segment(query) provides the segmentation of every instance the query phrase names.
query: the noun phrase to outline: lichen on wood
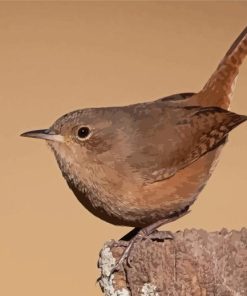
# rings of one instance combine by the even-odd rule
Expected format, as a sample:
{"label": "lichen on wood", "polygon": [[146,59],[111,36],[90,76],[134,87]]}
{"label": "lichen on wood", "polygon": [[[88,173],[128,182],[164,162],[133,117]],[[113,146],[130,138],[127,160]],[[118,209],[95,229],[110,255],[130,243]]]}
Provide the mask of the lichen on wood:
{"label": "lichen on wood", "polygon": [[243,296],[247,295],[247,228],[237,231],[228,231],[224,229],[218,232],[207,232],[204,230],[186,230],[173,233],[174,239],[161,239],[162,235],[157,235],[158,239],[152,238],[148,238],[136,244],[132,250],[130,255],[131,265],[123,264],[122,269],[114,273],[109,277],[110,271],[114,265],[121,256],[126,246],[120,241],[111,241],[105,244],[100,254],[99,263],[101,274],[99,281],[102,290],[106,296],[209,296],[213,295],[222,296]]}

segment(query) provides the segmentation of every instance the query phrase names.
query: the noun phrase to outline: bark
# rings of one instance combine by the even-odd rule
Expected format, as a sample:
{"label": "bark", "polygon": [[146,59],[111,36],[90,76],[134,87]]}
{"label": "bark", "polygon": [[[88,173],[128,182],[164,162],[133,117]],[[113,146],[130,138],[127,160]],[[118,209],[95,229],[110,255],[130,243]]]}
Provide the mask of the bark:
{"label": "bark", "polygon": [[100,253],[99,262],[99,267],[101,271],[99,282],[103,292],[108,296],[149,296],[163,296],[167,295],[176,296],[209,296],[213,295],[222,296],[242,296],[247,295],[247,229],[245,228],[239,231],[228,231],[224,229],[222,231],[209,233],[203,230],[185,230],[173,234],[174,239],[161,239],[164,233],[157,232],[159,239],[152,239],[148,238],[140,242],[136,243],[130,254],[131,267],[125,262],[120,270],[109,277],[109,273],[123,252],[125,248],[121,242],[113,241],[106,243]]}

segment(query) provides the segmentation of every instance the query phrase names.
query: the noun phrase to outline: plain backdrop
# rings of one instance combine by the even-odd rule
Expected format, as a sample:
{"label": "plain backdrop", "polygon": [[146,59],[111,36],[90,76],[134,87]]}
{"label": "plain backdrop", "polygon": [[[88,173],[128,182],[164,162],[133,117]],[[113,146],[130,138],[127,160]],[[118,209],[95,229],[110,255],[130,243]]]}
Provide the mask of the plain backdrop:
{"label": "plain backdrop", "polygon": [[[95,281],[98,275],[96,264],[99,251],[105,241],[123,236],[130,229],[111,225],[101,221],[86,211],[75,198],[63,179],[52,154],[44,142],[19,137],[20,132],[49,127],[57,117],[75,109],[96,106],[124,105],[154,99],[179,92],[196,91],[201,88],[235,38],[247,24],[247,2],[182,2],[32,2],[6,3],[0,2],[0,153],[1,184],[0,205],[0,296],[30,296],[57,295],[61,296],[102,295]],[[247,183],[247,124],[243,124],[231,133],[230,140],[221,155],[219,163],[212,177],[194,205],[190,214],[165,228],[173,231],[186,228],[203,228],[209,230],[218,230],[222,228],[239,229],[246,225]],[[247,60],[241,69],[231,110],[247,115]]]}

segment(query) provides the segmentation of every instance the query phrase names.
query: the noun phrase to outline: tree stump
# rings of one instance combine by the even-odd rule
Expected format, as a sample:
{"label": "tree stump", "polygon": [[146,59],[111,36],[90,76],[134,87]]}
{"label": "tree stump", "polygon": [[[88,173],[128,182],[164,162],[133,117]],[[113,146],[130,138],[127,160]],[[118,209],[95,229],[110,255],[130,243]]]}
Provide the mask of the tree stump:
{"label": "tree stump", "polygon": [[120,270],[114,273],[109,277],[110,272],[112,268],[119,259],[125,248],[122,242],[112,241],[106,243],[100,253],[98,265],[101,271],[101,275],[99,279],[99,283],[103,291],[106,296],[195,296],[247,296],[247,228],[237,231],[228,231],[224,229],[218,232],[207,232],[203,230],[186,230],[173,233],[174,239],[161,239],[163,232],[157,232],[157,239],[149,238],[137,243],[132,250],[130,256],[131,261],[130,266],[125,262]]}

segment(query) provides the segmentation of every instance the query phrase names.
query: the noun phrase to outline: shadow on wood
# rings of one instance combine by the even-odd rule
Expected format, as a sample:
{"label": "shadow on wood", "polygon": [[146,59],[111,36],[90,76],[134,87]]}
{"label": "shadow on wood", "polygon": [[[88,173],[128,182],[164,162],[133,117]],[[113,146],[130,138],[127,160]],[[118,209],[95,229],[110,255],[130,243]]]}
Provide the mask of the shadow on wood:
{"label": "shadow on wood", "polygon": [[[237,231],[228,231],[224,228],[222,231],[209,233],[203,230],[185,230],[180,232],[174,233],[174,239],[170,240],[166,239],[146,239],[135,245],[130,255],[131,263],[130,267],[126,262],[120,271],[116,272],[109,277],[110,271],[123,252],[125,248],[121,242],[113,241],[106,243],[100,253],[98,265],[101,271],[99,283],[105,295],[110,296],[206,296],[212,295],[223,296],[242,296],[247,295],[247,228]],[[162,232],[157,232],[157,237],[161,237]]]}

